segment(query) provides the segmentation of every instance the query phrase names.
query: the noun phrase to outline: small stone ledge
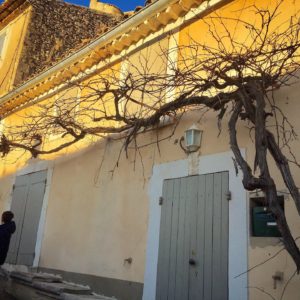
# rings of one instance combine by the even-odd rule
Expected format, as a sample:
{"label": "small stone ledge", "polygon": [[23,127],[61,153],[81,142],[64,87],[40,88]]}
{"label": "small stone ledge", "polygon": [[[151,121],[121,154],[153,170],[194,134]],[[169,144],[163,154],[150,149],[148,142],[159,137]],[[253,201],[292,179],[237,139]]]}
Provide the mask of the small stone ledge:
{"label": "small stone ledge", "polygon": [[64,293],[87,295],[91,294],[91,291],[89,287],[65,282],[41,282],[37,281],[32,283],[32,287],[39,290],[49,293],[49,294],[60,295]]}
{"label": "small stone ledge", "polygon": [[10,277],[13,279],[15,279],[23,281],[28,283],[32,283],[36,281],[41,282],[58,282],[56,283],[62,282],[62,277],[58,275],[56,275],[45,273],[37,273],[21,272],[13,271],[10,273]]}
{"label": "small stone ledge", "polygon": [[97,295],[85,295],[87,296],[80,295],[66,294],[62,294],[61,296],[61,300],[98,300],[116,300],[116,299],[103,296]]}
{"label": "small stone ledge", "polygon": [[63,281],[62,276],[45,273],[40,273],[24,272],[14,271],[10,272],[2,269],[0,273],[0,279],[4,284],[6,292],[18,300],[46,300],[50,299],[67,300],[116,300],[115,298],[111,298],[94,294],[88,286],[81,285]]}

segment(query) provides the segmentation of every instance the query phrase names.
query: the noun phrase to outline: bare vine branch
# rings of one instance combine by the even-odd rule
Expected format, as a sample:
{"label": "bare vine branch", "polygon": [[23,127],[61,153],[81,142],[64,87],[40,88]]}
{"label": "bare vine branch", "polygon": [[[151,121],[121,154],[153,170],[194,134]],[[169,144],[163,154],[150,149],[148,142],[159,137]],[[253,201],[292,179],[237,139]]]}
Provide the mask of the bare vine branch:
{"label": "bare vine branch", "polygon": [[[209,38],[202,43],[190,36],[190,45],[177,45],[176,50],[161,46],[153,61],[150,51],[141,51],[138,57],[138,64],[133,63],[130,57],[126,58],[127,67],[123,70],[113,67],[82,82],[69,82],[69,88],[57,95],[56,99],[33,105],[31,110],[18,111],[20,122],[17,124],[6,124],[0,142],[0,152],[4,158],[18,148],[30,153],[34,157],[58,152],[89,137],[95,138],[113,136],[123,141],[117,162],[112,172],[118,167],[120,157],[123,152],[128,153],[128,149],[136,149],[136,157],[141,157],[140,149],[146,145],[138,145],[137,136],[149,130],[158,131],[165,118],[179,122],[178,115],[196,108],[200,114],[206,111],[213,111],[217,113],[218,129],[222,130],[222,121],[228,117],[229,143],[234,155],[234,161],[242,171],[244,189],[251,191],[259,189],[264,193],[269,208],[275,216],[283,239],[284,245],[294,261],[298,272],[300,271],[300,251],[290,231],[284,212],[278,202],[276,183],[269,170],[269,163],[267,158],[271,157],[292,197],[300,216],[300,194],[290,168],[290,161],[297,163],[289,143],[297,137],[290,120],[280,108],[274,96],[275,91],[285,86],[289,86],[298,76],[300,57],[300,25],[297,13],[284,21],[278,22],[283,1],[277,1],[273,9],[262,9],[254,5],[246,9],[255,12],[256,19],[252,23],[237,13],[237,17],[225,17],[218,13],[210,14],[200,20],[207,30]],[[237,134],[242,123],[250,128],[256,153],[253,169],[241,153],[237,138]],[[178,51],[178,61],[174,64],[169,55],[173,51]],[[237,35],[240,30],[244,31],[242,37]],[[284,153],[287,148],[290,158]],[[156,143],[161,142],[158,137]]]}

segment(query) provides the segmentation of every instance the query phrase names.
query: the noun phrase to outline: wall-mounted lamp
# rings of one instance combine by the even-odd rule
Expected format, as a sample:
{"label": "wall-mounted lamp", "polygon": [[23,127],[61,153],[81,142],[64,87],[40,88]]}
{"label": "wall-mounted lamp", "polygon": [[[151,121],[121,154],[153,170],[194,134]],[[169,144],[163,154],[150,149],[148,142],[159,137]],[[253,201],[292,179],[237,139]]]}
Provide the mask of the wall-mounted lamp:
{"label": "wall-mounted lamp", "polygon": [[33,148],[37,148],[41,145],[43,140],[42,141],[42,136],[38,134],[36,134],[32,136],[32,146]]}
{"label": "wall-mounted lamp", "polygon": [[[194,123],[190,128],[185,131],[185,136],[181,138],[180,143],[180,144],[182,148],[186,153],[190,153],[198,151],[201,145],[201,143],[203,131],[201,131]],[[182,141],[184,140],[185,142],[185,146],[182,145]]]}

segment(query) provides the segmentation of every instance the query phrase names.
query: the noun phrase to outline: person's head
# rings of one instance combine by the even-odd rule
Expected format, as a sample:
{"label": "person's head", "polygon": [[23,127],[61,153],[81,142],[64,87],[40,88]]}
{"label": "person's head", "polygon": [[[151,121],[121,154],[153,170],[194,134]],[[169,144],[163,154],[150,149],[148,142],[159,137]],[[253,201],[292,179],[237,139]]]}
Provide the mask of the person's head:
{"label": "person's head", "polygon": [[14,218],[14,214],[10,211],[5,211],[4,213],[3,211],[2,218],[2,223],[6,224],[7,223],[12,222],[10,221]]}

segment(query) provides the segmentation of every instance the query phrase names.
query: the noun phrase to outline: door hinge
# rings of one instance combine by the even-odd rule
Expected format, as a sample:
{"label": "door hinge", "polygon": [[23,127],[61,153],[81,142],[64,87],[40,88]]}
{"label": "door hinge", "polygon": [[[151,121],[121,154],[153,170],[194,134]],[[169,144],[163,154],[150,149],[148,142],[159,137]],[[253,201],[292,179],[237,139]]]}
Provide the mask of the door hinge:
{"label": "door hinge", "polygon": [[226,198],[228,201],[232,200],[232,196],[231,191],[228,191],[226,194]]}
{"label": "door hinge", "polygon": [[163,205],[163,197],[160,197],[159,200],[159,205]]}

